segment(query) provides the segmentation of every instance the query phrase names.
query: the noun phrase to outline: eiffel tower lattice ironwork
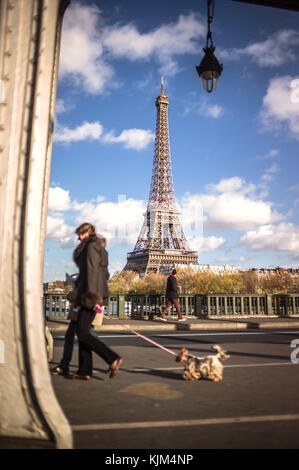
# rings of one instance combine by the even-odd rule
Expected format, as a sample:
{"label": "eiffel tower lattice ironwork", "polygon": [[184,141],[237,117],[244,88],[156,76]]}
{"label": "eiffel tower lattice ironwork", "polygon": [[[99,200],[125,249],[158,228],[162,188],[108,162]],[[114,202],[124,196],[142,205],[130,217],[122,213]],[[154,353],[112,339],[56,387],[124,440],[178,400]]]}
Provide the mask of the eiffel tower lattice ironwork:
{"label": "eiffel tower lattice ironwork", "polygon": [[133,251],[128,254],[125,270],[133,270],[144,276],[150,272],[168,271],[176,265],[198,264],[197,252],[190,249],[182,228],[180,220],[180,214],[175,199],[171,166],[168,120],[168,107],[169,101],[168,97],[164,92],[163,79],[162,77],[160,94],[156,99],[157,115],[154,159],[150,193],[143,225]]}

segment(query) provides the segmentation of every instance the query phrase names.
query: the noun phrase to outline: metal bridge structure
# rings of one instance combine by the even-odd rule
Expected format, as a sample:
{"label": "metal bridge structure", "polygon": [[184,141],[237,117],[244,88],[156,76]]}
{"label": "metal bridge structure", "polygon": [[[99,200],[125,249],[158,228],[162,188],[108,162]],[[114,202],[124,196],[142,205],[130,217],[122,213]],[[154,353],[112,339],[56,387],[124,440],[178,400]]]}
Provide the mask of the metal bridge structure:
{"label": "metal bridge structure", "polygon": [[42,288],[45,238],[52,149],[52,141],[55,113],[57,76],[61,29],[64,12],[69,4],[69,0],[0,0],[0,72],[1,88],[0,113],[0,333],[0,447],[43,448],[72,448],[71,428],[56,398],[49,373],[45,340],[45,331]]}

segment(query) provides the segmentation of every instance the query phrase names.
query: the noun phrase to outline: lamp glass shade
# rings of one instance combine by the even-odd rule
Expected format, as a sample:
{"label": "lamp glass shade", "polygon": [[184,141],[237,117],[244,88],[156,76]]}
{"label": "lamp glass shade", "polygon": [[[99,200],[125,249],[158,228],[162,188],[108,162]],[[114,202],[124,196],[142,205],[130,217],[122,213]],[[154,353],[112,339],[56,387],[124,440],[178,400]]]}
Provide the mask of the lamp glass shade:
{"label": "lamp glass shade", "polygon": [[203,57],[201,62],[196,68],[198,74],[201,78],[203,87],[209,93],[216,89],[219,76],[220,76],[223,68],[223,65],[219,63],[218,59],[215,57],[214,53],[215,47],[207,47],[203,49],[205,53],[204,57]]}
{"label": "lamp glass shade", "polygon": [[202,72],[201,76],[203,88],[209,93],[216,89],[217,87],[219,75],[216,71],[208,70],[203,72]]}

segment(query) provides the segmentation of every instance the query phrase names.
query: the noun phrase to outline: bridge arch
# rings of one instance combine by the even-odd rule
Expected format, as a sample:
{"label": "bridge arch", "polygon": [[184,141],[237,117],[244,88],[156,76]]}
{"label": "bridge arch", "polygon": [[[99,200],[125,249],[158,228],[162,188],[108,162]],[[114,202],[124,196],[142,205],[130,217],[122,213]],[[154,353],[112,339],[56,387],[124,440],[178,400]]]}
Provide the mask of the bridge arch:
{"label": "bridge arch", "polygon": [[55,395],[49,374],[44,335],[44,320],[42,300],[42,279],[50,170],[55,109],[58,63],[62,22],[69,0],[0,0],[0,68],[1,90],[0,113],[0,337],[3,351],[0,367],[0,447],[47,447],[72,448],[72,435],[70,426],[60,407]]}

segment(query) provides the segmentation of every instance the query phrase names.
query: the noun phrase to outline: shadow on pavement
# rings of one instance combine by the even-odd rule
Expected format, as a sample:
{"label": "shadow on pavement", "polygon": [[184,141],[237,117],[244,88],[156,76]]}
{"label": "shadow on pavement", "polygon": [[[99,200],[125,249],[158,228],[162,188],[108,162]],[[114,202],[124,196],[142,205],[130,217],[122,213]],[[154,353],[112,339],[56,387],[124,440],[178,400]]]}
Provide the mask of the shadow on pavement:
{"label": "shadow on pavement", "polygon": [[148,370],[144,371],[132,370],[133,369],[125,371],[127,372],[135,374],[144,374],[153,376],[157,376],[161,378],[164,378],[174,380],[178,380],[182,381],[182,379],[181,372],[162,371],[158,370]]}

